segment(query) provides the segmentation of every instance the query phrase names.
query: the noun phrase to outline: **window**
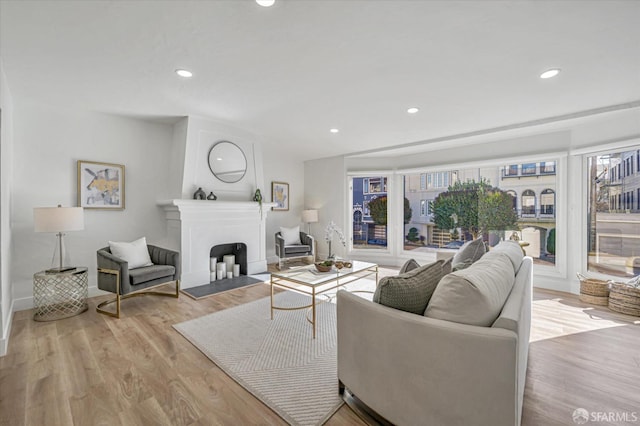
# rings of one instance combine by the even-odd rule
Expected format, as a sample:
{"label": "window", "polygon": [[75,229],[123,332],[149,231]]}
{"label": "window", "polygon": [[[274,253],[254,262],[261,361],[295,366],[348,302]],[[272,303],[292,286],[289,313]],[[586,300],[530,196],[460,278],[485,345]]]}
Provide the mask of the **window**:
{"label": "window", "polygon": [[507,176],[517,176],[518,172],[518,165],[510,165],[505,167],[504,175]]}
{"label": "window", "polygon": [[354,249],[378,249],[387,247],[387,177],[353,177],[351,184],[352,192],[351,196],[352,200],[352,223],[351,227],[353,246]]}
{"label": "window", "polygon": [[426,174],[427,185],[426,189],[441,188],[448,188],[450,184],[450,180],[451,172],[439,172],[433,173]]}
{"label": "window", "polygon": [[420,173],[420,188],[421,190],[425,190],[428,188],[427,183],[427,175],[426,173],[422,173],[421,175]]}
{"label": "window", "polygon": [[522,200],[521,212],[523,216],[526,215],[535,215],[535,211],[536,205],[535,195],[534,191],[530,190],[525,190],[522,194],[521,200]]}
{"label": "window", "polygon": [[[515,230],[521,233],[521,239],[528,244],[525,248],[536,264],[551,265],[555,264],[555,234],[557,210],[557,192],[556,187],[558,162],[554,161],[517,161],[515,166],[505,162],[452,170],[418,172],[404,175],[405,182],[424,180],[427,188],[421,191],[412,191],[406,186],[404,194],[412,208],[411,216],[398,233],[398,239],[402,237],[404,252],[418,250],[415,256],[457,246],[453,241],[463,242],[480,236],[493,247],[501,240],[509,239]],[[523,175],[520,164],[528,165],[533,174]],[[515,178],[501,179],[510,173],[517,173]],[[551,245],[547,244],[547,239],[551,240]]]}
{"label": "window", "polygon": [[378,177],[374,178],[363,178],[363,194],[371,194],[386,193],[386,177]]}
{"label": "window", "polygon": [[522,165],[522,175],[535,175],[536,173],[536,163],[526,163]]}
{"label": "window", "polygon": [[628,277],[640,274],[640,263],[635,260],[640,252],[640,182],[633,174],[635,156],[637,166],[638,146],[631,150],[587,157],[588,205],[587,220],[587,270],[620,277]]}
{"label": "window", "polygon": [[541,214],[546,215],[554,215],[555,211],[555,192],[550,189],[546,189],[541,192],[540,200],[541,210]]}
{"label": "window", "polygon": [[542,162],[541,165],[541,173],[548,174],[555,173],[555,162]]}

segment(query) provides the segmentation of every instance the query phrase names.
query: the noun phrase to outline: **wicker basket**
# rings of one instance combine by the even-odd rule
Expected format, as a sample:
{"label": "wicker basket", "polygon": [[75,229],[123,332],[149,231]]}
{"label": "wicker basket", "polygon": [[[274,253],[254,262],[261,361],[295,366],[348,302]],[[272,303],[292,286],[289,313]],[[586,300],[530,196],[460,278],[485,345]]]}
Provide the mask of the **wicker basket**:
{"label": "wicker basket", "polygon": [[640,316],[640,289],[621,283],[612,283],[609,298],[609,309],[618,312],[629,315]]}
{"label": "wicker basket", "polygon": [[609,283],[603,280],[591,278],[587,278],[579,273],[577,275],[580,281],[580,294],[579,299],[583,302],[596,305],[605,306],[609,305]]}

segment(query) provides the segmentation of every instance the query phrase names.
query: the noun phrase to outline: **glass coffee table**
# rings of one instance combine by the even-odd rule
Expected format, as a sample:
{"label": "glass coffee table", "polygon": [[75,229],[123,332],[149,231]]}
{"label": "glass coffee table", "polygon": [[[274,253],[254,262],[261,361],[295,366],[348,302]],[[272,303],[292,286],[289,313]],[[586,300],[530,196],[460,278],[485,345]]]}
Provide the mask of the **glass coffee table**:
{"label": "glass coffee table", "polygon": [[[274,314],[274,310],[288,310],[311,309],[311,319],[307,315],[307,319],[312,325],[312,333],[314,340],[316,336],[316,314],[317,296],[324,295],[330,291],[344,286],[355,281],[374,275],[376,287],[378,282],[378,264],[359,261],[352,261],[352,268],[344,268],[338,271],[334,266],[331,271],[324,273],[317,271],[314,265],[313,265],[272,273],[270,282],[271,286],[271,319],[273,320]],[[282,288],[296,291],[311,296],[311,304],[299,307],[284,307],[274,306],[274,288]]]}

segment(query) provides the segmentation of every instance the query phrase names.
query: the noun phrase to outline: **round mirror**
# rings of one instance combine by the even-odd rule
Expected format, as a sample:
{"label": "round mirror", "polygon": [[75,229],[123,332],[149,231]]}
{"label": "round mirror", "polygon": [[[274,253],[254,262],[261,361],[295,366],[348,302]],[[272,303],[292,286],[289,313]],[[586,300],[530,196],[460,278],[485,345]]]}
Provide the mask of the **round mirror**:
{"label": "round mirror", "polygon": [[247,161],[243,152],[238,146],[231,142],[227,141],[220,141],[213,146],[209,151],[208,162],[211,172],[220,180],[226,183],[234,183],[240,181],[245,175],[247,167]]}

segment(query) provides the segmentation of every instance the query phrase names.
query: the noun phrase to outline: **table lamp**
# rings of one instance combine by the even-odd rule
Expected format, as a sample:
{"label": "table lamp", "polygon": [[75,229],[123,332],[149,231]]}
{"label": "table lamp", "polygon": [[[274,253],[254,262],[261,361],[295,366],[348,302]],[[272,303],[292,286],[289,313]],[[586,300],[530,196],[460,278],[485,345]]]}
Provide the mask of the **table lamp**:
{"label": "table lamp", "polygon": [[[45,271],[50,273],[63,272],[75,269],[75,267],[66,266],[62,265],[65,260],[64,232],[71,231],[84,230],[84,215],[82,207],[63,207],[59,204],[58,207],[40,207],[34,208],[34,232],[55,232],[58,239],[54,252],[52,260],[52,268]],[[55,261],[58,256],[58,262]]]}
{"label": "table lamp", "polygon": [[308,224],[308,234],[310,234],[310,224],[313,223],[317,223],[318,221],[318,210],[315,210],[311,209],[309,210],[303,210],[302,215],[302,221]]}

